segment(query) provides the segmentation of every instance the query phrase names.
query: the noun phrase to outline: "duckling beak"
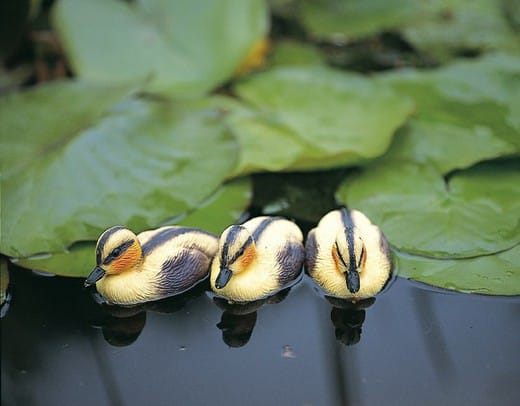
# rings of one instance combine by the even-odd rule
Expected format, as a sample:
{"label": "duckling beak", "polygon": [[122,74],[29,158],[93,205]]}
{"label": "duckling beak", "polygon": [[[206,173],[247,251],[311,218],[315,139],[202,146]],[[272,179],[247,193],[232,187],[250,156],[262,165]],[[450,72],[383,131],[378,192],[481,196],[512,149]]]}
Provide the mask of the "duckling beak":
{"label": "duckling beak", "polygon": [[359,274],[357,270],[350,270],[345,273],[346,282],[348,290],[352,293],[355,293],[359,291],[360,287],[360,285]]}
{"label": "duckling beak", "polygon": [[221,268],[219,273],[217,276],[215,283],[215,287],[218,289],[224,288],[231,278],[232,274],[231,270],[227,268]]}
{"label": "duckling beak", "polygon": [[105,270],[98,266],[96,266],[87,278],[84,283],[84,287],[88,287],[94,284],[99,280],[105,275]]}

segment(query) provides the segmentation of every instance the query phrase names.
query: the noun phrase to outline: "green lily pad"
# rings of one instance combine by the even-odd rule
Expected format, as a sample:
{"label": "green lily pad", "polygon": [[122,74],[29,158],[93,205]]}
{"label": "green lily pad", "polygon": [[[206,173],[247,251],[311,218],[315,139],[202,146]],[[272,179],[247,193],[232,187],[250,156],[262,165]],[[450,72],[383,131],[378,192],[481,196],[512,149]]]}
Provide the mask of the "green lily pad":
{"label": "green lily pad", "polygon": [[35,89],[17,93],[12,93],[0,98],[0,132],[2,136],[0,140],[0,167],[3,178],[32,162],[39,155],[64,146],[79,129],[88,127],[100,120],[109,108],[127,98],[131,93],[128,86],[110,87],[90,85],[79,82],[58,81],[46,85],[42,85]]}
{"label": "green lily pad", "polygon": [[324,58],[316,47],[308,43],[304,43],[285,40],[287,41],[280,41],[274,45],[271,55],[271,64],[277,66],[313,65],[320,65],[325,64]]}
{"label": "green lily pad", "polygon": [[232,121],[232,129],[241,145],[240,171],[246,171],[254,169],[281,170],[306,170],[356,164],[381,155],[387,150],[396,129],[404,123],[413,108],[411,100],[399,96],[389,88],[356,74],[349,74],[318,66],[301,67],[279,67],[257,75],[237,85],[234,89],[238,95],[253,107],[252,114],[240,116],[238,120]]}
{"label": "green lily pad", "polygon": [[351,207],[362,211],[383,230],[391,244],[401,251],[438,258],[462,258],[490,254],[510,248],[520,242],[520,167],[517,161],[482,165],[456,173],[446,181],[433,167],[414,164],[388,163],[371,166],[356,177],[346,179],[337,192],[337,199]]}
{"label": "green lily pad", "polygon": [[252,195],[252,183],[249,177],[232,180],[224,184],[197,208],[175,222],[177,224],[192,227],[200,228],[218,235],[226,228],[230,225],[236,223],[244,213],[251,201]]}
{"label": "green lily pad", "polygon": [[479,52],[491,50],[505,50],[516,51],[520,50],[518,34],[510,27],[503,9],[503,2],[492,0],[435,0],[426,2],[420,1],[385,0],[300,0],[300,20],[310,33],[317,38],[335,41],[346,41],[375,34],[384,31],[400,31],[407,41],[423,53],[442,61],[462,52]]}
{"label": "green lily pad", "polygon": [[443,175],[453,170],[467,168],[480,161],[505,156],[514,155],[518,151],[513,145],[493,135],[493,129],[481,126],[467,127],[445,123],[438,121],[429,121],[418,119],[412,119],[395,137],[394,141],[383,159],[389,161],[407,161],[434,165]]}
{"label": "green lily pad", "polygon": [[457,63],[445,68],[429,72],[410,70],[396,74],[385,75],[380,80],[387,84],[391,84],[398,93],[414,99],[417,105],[417,111],[415,115],[399,133],[384,159],[390,161],[408,161],[432,164],[443,173],[468,167],[480,161],[499,157],[520,154],[520,122],[517,118],[520,114],[520,74],[518,70],[520,58],[506,55],[491,55],[476,61]]}
{"label": "green lily pad", "polygon": [[301,156],[305,154],[305,144],[288,128],[272,119],[268,115],[264,115],[232,99],[226,98],[219,98],[219,105],[227,114],[227,121],[229,128],[240,144],[238,160],[236,166],[230,176],[234,177],[261,171],[281,171],[290,167]]}
{"label": "green lily pad", "polygon": [[11,259],[12,262],[21,267],[41,272],[63,276],[78,277],[87,277],[92,271],[95,265],[95,253],[96,241],[89,241],[75,244],[67,250],[62,252],[56,252],[52,254],[40,254],[25,258],[17,258]]}
{"label": "green lily pad", "polygon": [[313,36],[321,39],[345,41],[372,34],[399,26],[402,22],[417,16],[417,6],[412,1],[405,5],[399,0],[351,0],[347,1],[341,0],[301,0],[300,15],[302,23]]}
{"label": "green lily pad", "polygon": [[520,51],[520,35],[512,30],[507,21],[502,1],[490,0],[436,0],[426,12],[429,17],[420,20],[407,20],[403,32],[405,38],[417,49],[441,61],[446,60],[461,52],[480,52],[492,50],[506,50],[515,52]]}
{"label": "green lily pad", "polygon": [[[247,177],[223,185],[197,208],[180,220],[163,224],[176,224],[199,228],[219,234],[225,228],[239,219],[250,202],[251,194],[251,182]],[[32,257],[17,259],[13,261],[21,267],[64,276],[79,277],[87,277],[95,265],[95,241],[75,243],[67,251],[50,254],[38,255]]]}
{"label": "green lily pad", "polygon": [[394,258],[400,276],[443,288],[461,292],[491,295],[520,295],[520,244],[509,250],[492,255],[463,259],[434,259],[395,252]]}
{"label": "green lily pad", "polygon": [[238,1],[212,0],[191,1],[187,0],[166,1],[156,0],[138,0],[130,3],[118,0],[62,0],[56,4],[53,15],[54,25],[60,36],[74,71],[82,78],[105,83],[132,82],[148,79],[147,91],[166,94],[191,95],[206,92],[229,79],[255,43],[265,36],[268,28],[267,10],[263,0]]}
{"label": "green lily pad", "polygon": [[[236,142],[226,129],[222,114],[212,106],[212,100],[197,100],[184,103],[172,103],[154,100],[131,99],[116,105],[101,117],[102,106],[106,107],[105,93],[84,84],[70,83],[42,87],[0,100],[0,132],[9,136],[2,139],[1,159],[14,167],[2,174],[2,223],[1,252],[9,256],[23,257],[37,253],[61,251],[76,241],[95,240],[101,231],[114,224],[124,224],[136,230],[149,228],[170,217],[181,214],[195,207],[218,187],[235,165],[236,153]],[[80,113],[77,103],[83,106]]]}

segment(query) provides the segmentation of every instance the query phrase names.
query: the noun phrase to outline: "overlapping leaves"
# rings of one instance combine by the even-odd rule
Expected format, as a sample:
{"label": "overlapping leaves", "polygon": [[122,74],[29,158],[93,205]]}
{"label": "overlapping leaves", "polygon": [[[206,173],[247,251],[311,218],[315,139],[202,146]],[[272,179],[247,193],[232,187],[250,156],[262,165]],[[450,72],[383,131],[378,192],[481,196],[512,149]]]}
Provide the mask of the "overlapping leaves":
{"label": "overlapping leaves", "polygon": [[[73,83],[65,83],[38,88],[3,99],[0,108],[0,124],[7,137],[3,138],[2,161],[6,163],[2,180],[2,253],[12,256],[24,256],[39,252],[59,251],[78,240],[94,240],[107,225],[124,224],[138,230],[155,225],[169,217],[181,214],[195,207],[218,187],[234,166],[236,155],[236,143],[226,129],[222,116],[209,102],[203,100],[183,103],[130,99],[110,107],[116,97],[108,95],[105,89]],[[77,106],[74,100],[79,100],[81,107]]]}
{"label": "overlapping leaves", "polygon": [[469,170],[457,173],[445,181],[440,173],[430,166],[411,164],[393,163],[374,166],[355,178],[346,181],[339,190],[338,197],[353,207],[362,209],[372,220],[382,228],[392,245],[403,251],[438,258],[463,258],[490,254],[510,248],[519,243],[520,227],[518,216],[520,209],[520,165],[513,163],[490,164],[478,166]]}
{"label": "overlapping leaves", "polygon": [[[520,131],[517,118],[519,109],[517,96],[520,84],[517,69],[520,58],[501,55],[493,55],[476,62],[467,62],[429,73],[412,71],[383,77],[383,82],[390,83],[399,93],[414,98],[418,111],[396,137],[395,142],[386,154],[374,164],[368,166],[359,174],[346,180],[338,191],[339,199],[351,206],[365,211],[386,233],[392,245],[403,252],[425,255],[429,260],[400,255],[400,274],[439,286],[440,273],[428,273],[427,266],[452,272],[449,285],[458,289],[500,294],[504,290],[488,286],[480,273],[467,273],[468,260],[436,263],[434,258],[466,258],[484,255],[491,256],[511,249],[520,243],[520,224],[518,220],[520,209],[520,169],[518,162]],[[474,166],[477,162],[506,156],[506,161],[494,161]],[[494,262],[489,259],[476,262],[480,266]],[[506,291],[520,293],[519,285]],[[416,268],[416,261],[423,265]],[[452,171],[470,167],[462,171]]]}
{"label": "overlapping leaves", "polygon": [[394,133],[405,121],[413,109],[411,99],[400,97],[386,85],[380,85],[359,75],[345,73],[317,66],[302,67],[284,67],[274,68],[239,84],[235,88],[236,94],[254,108],[249,111],[243,112],[232,121],[234,131],[241,144],[241,154],[237,173],[263,170],[307,170],[357,164],[381,155],[388,148]]}
{"label": "overlapping leaves", "polygon": [[[56,3],[52,18],[75,74],[86,82],[56,83],[6,97],[0,101],[2,222],[1,253],[20,258],[20,265],[63,275],[85,276],[93,265],[93,243],[101,231],[112,224],[123,224],[137,231],[165,224],[180,223],[217,232],[238,219],[251,198],[248,179],[222,185],[226,179],[254,172],[302,171],[358,165],[363,170],[345,180],[336,194],[342,202],[366,212],[382,228],[395,248],[399,274],[448,289],[491,294],[520,294],[518,262],[520,197],[518,156],[520,148],[520,58],[505,54],[491,55],[429,71],[411,70],[369,77],[325,68],[321,43],[286,42],[275,45],[270,66],[263,73],[237,78],[229,87],[231,97],[206,96],[210,91],[231,79],[246,55],[267,35],[267,8],[262,0],[175,1],[61,0]],[[351,39],[391,30],[412,46],[415,57],[442,62],[457,55],[495,50],[518,50],[518,10],[508,1],[435,0],[431,2],[306,0],[270,1],[287,21],[299,21],[312,38],[342,44]],[[201,98],[180,103],[181,97],[205,95]],[[136,88],[147,95],[135,95]]]}
{"label": "overlapping leaves", "polygon": [[318,38],[336,41],[345,41],[386,31],[397,31],[414,47],[425,54],[438,60],[446,60],[459,53],[498,50],[520,51],[519,36],[509,24],[507,16],[515,11],[505,2],[490,0],[435,0],[426,2],[394,0],[298,0],[299,17],[309,32]]}

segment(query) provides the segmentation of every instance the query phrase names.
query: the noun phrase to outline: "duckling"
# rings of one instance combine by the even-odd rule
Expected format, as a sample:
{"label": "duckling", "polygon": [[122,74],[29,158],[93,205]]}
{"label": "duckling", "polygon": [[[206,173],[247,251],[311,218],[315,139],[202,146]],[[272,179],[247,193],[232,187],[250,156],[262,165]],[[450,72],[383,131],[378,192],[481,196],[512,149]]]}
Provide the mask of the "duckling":
{"label": "duckling", "polygon": [[342,208],[328,213],[320,220],[317,226],[309,232],[306,243],[306,271],[327,293],[340,298],[346,298],[355,301],[374,296],[382,289],[391,276],[392,270],[391,254],[385,237],[377,226],[374,226],[364,214],[356,210],[349,210]]}
{"label": "duckling", "polygon": [[111,304],[130,305],[156,300],[184,292],[208,276],[211,261],[218,249],[218,236],[198,229],[178,226],[169,226],[143,232],[137,235],[125,227],[115,226],[107,230],[99,237],[96,247],[96,266],[85,282],[86,287],[95,284],[98,292]]}
{"label": "duckling", "polygon": [[244,302],[256,300],[269,296],[286,287],[294,281],[301,275],[304,258],[303,236],[298,226],[291,221],[277,217],[260,216],[252,219],[241,225],[233,225],[224,230],[220,238],[218,252],[213,261],[210,273],[210,282],[212,290],[218,295],[226,298],[232,302]]}

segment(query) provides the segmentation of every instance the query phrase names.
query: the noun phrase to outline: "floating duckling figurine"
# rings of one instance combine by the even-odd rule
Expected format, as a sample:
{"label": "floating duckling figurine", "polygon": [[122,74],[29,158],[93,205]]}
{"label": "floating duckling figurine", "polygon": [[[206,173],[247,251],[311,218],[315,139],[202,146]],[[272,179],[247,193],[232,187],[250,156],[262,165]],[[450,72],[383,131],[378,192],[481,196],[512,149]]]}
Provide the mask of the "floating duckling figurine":
{"label": "floating duckling figurine", "polygon": [[385,237],[378,227],[374,226],[364,214],[355,210],[343,209],[330,211],[320,221],[317,226],[309,232],[306,244],[306,271],[328,294],[341,298],[346,298],[356,301],[373,296],[379,292],[390,278],[392,270],[391,254]]}
{"label": "floating duckling figurine", "polygon": [[156,300],[184,292],[208,276],[211,261],[218,250],[218,237],[212,234],[198,229],[178,226],[169,226],[143,232],[137,235],[128,229],[120,226],[115,226],[105,231],[98,240],[96,248],[96,266],[85,282],[85,286],[96,284],[97,291],[112,304],[131,305]]}
{"label": "floating duckling figurine", "polygon": [[301,275],[304,258],[303,236],[298,226],[291,221],[277,217],[262,216],[254,218],[241,225],[233,225],[224,230],[220,238],[218,252],[213,261],[210,274],[210,282],[212,290],[219,295],[233,302],[245,302],[259,299],[273,294],[286,287]]}

